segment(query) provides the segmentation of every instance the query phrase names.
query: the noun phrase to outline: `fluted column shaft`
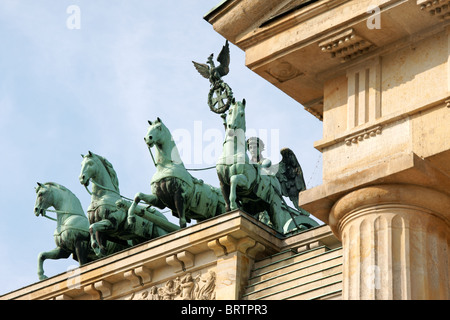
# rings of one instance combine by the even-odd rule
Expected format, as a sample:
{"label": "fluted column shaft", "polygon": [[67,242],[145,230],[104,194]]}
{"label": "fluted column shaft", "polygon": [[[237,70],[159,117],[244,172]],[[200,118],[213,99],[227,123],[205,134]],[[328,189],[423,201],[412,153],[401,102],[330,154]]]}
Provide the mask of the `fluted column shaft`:
{"label": "fluted column shaft", "polygon": [[334,232],[342,241],[344,254],[343,273],[343,299],[450,299],[449,266],[450,222],[450,196],[434,190],[417,186],[397,184],[399,185],[382,185],[363,188],[348,194],[336,202],[330,213],[330,225]]}

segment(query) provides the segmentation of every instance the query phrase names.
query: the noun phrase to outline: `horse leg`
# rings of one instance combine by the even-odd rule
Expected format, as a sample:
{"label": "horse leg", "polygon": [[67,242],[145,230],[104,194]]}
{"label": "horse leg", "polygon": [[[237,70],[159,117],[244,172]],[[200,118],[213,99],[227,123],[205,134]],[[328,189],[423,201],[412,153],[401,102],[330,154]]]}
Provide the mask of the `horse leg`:
{"label": "horse leg", "polygon": [[135,196],[134,200],[129,209],[128,208],[127,219],[128,224],[133,224],[135,221],[136,220],[134,211],[137,205],[140,201],[141,199],[140,194],[141,196],[141,193],[137,193]]}
{"label": "horse leg", "polygon": [[279,232],[284,234],[283,228],[285,223],[289,220],[290,216],[288,212],[282,207],[281,199],[274,198],[270,205],[269,216],[274,228],[275,229]]}
{"label": "horse leg", "polygon": [[140,192],[135,195],[134,201],[130,207],[127,214],[128,218],[127,217],[128,223],[128,224],[132,224],[135,220],[135,209],[141,200],[148,204],[152,206],[156,206],[162,209],[163,208],[165,207],[157,196],[153,195],[149,195]]}
{"label": "horse leg", "polygon": [[155,206],[161,209],[165,208],[165,206],[156,195],[150,194],[139,193],[135,196],[139,196],[139,199],[143,201],[149,205],[154,206]]}
{"label": "horse leg", "polygon": [[44,260],[49,259],[57,260],[58,259],[67,258],[69,257],[71,253],[59,247],[47,252],[41,252],[38,256],[38,272],[39,280],[44,280],[48,278],[44,273],[43,264]]}
{"label": "horse leg", "polygon": [[230,211],[230,186],[226,184],[221,181],[220,184],[221,189],[222,193],[225,203],[225,210],[226,212]]}
{"label": "horse leg", "polygon": [[229,195],[230,209],[233,210],[238,209],[237,201],[237,188],[238,186],[242,188],[247,189],[249,188],[248,184],[248,180],[246,176],[243,174],[238,174],[230,177],[230,197]]}
{"label": "horse leg", "polygon": [[78,258],[79,265],[81,266],[87,263],[88,261],[88,242],[84,237],[82,238],[77,238],[75,244],[75,253]]}
{"label": "horse leg", "polygon": [[106,251],[106,249],[102,244],[101,237],[101,233],[107,231],[114,229],[114,225],[113,224],[110,220],[104,219],[100,221],[90,225],[89,230],[91,237],[91,246],[97,256],[101,256],[105,255]]}
{"label": "horse leg", "polygon": [[220,188],[225,202],[225,212],[229,212],[230,210],[230,186],[226,181],[226,177],[227,177],[229,173],[228,166],[219,165],[215,168],[217,168],[217,175],[219,179],[220,184]]}
{"label": "horse leg", "polygon": [[178,213],[179,219],[179,223],[181,228],[185,228],[187,225],[187,223],[185,215],[184,200],[181,190],[177,190],[174,196],[174,201],[176,209]]}

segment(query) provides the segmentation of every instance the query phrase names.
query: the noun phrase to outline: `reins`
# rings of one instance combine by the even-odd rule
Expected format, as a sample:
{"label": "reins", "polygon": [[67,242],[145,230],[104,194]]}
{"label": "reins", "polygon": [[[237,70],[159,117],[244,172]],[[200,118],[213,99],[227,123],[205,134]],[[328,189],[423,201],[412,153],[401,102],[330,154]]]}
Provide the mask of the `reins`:
{"label": "reins", "polygon": [[[187,171],[203,171],[213,169],[217,167],[215,166],[210,166],[212,167],[200,168],[186,168]],[[158,164],[157,164],[155,160],[150,146],[148,146],[148,149],[150,153],[154,166],[157,167]]]}
{"label": "reins", "polygon": [[[47,214],[43,213],[42,216],[48,219],[53,221],[57,221],[57,219],[51,217],[46,215]],[[55,212],[57,211],[46,209],[48,210],[44,210],[44,212],[48,211]]]}
{"label": "reins", "polygon": [[[102,185],[97,182],[92,178],[90,178],[91,182],[100,188],[104,190],[109,191],[115,193],[121,197],[122,198],[133,202],[134,200],[122,195],[117,191],[113,189],[111,189],[107,187]],[[87,191],[91,196],[92,194],[92,192],[88,189],[87,185],[84,185]]]}
{"label": "reins", "polygon": [[57,221],[58,220],[45,214],[46,211],[51,212],[63,214],[79,215],[79,214],[67,211],[56,210],[46,209],[41,209],[44,210],[44,214],[42,214],[42,216],[53,221]]}
{"label": "reins", "polygon": [[192,168],[194,169],[188,168],[185,169],[188,171],[203,171],[213,169],[217,167],[215,166],[210,166],[212,167],[200,168],[194,168],[196,169]]}
{"label": "reins", "polygon": [[[134,199],[131,199],[122,195],[118,192],[115,190],[113,190],[102,185],[98,183],[94,180],[91,177],[90,179],[94,184],[103,189],[109,191],[113,192],[120,196],[122,198],[128,200],[132,202],[134,202]],[[88,188],[86,184],[85,187],[87,191],[91,196],[92,194]],[[166,210],[168,211],[163,211],[160,213],[166,213],[170,211],[171,210]],[[140,202],[139,200],[138,204]]]}

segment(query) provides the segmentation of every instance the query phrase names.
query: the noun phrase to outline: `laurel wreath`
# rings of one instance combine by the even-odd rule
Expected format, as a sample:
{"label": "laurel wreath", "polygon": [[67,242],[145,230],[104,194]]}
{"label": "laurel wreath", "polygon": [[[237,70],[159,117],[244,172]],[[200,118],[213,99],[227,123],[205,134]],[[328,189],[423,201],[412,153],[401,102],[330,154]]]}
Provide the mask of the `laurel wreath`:
{"label": "laurel wreath", "polygon": [[[228,84],[222,81],[217,81],[214,85],[210,90],[208,96],[208,103],[210,110],[215,113],[220,114],[224,113],[228,110],[231,105],[233,98],[233,94],[232,90]],[[216,96],[213,95],[216,94]],[[226,102],[223,101],[226,100]]]}

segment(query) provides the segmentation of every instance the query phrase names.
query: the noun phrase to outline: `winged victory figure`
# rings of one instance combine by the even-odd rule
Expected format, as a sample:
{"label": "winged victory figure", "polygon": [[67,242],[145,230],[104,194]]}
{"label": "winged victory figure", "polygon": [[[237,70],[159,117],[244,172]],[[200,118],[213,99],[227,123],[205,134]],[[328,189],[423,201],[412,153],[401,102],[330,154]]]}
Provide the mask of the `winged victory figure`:
{"label": "winged victory figure", "polygon": [[270,160],[265,158],[262,154],[265,148],[264,142],[259,137],[250,137],[247,141],[247,148],[250,153],[252,162],[260,164],[264,169],[267,174],[272,175],[277,178],[280,184],[282,196],[288,197],[290,199],[297,210],[305,214],[306,213],[298,204],[299,196],[299,192],[306,190],[306,184],[304,180],[302,168],[296,156],[292,150],[288,148],[284,148],[279,151],[282,157],[281,161],[273,166]]}
{"label": "winged victory figure", "polygon": [[302,169],[294,153],[291,149],[287,148],[283,148],[280,152],[282,159],[279,164],[278,170],[276,176],[280,182],[282,195],[288,197],[293,203],[296,209],[303,212],[305,211],[300,207],[298,203],[299,197],[299,192],[300,192],[306,189],[306,184],[304,180]]}

